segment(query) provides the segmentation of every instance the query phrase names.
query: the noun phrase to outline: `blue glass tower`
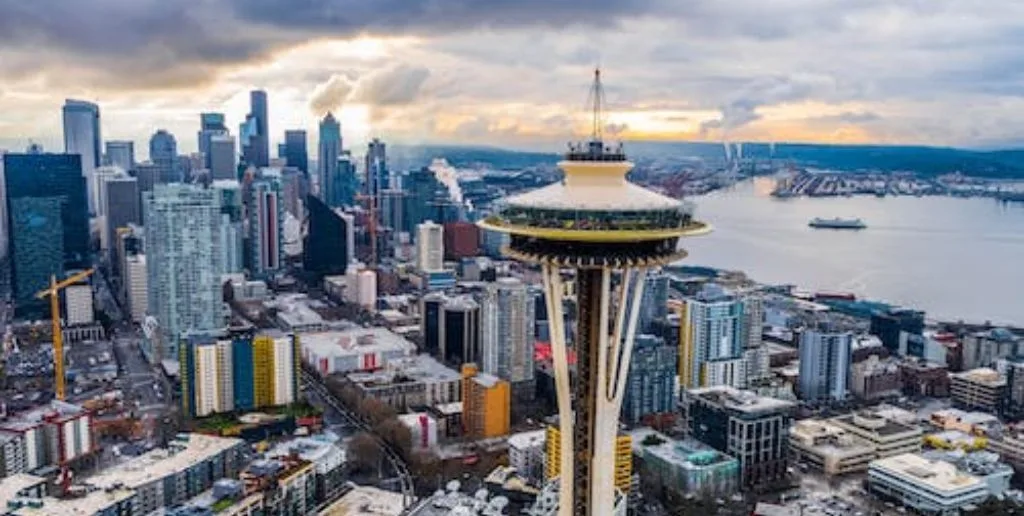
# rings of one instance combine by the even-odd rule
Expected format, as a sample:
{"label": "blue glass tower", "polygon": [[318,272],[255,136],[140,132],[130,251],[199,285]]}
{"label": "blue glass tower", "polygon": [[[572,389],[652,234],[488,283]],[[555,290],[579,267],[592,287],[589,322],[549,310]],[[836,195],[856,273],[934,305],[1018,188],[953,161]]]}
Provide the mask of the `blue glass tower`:
{"label": "blue glass tower", "polygon": [[9,229],[12,285],[18,313],[42,315],[46,304],[35,299],[34,294],[48,284],[51,275],[62,275],[65,269],[84,267],[89,263],[89,235],[85,179],[82,175],[81,158],[78,154],[4,154],[5,188]]}

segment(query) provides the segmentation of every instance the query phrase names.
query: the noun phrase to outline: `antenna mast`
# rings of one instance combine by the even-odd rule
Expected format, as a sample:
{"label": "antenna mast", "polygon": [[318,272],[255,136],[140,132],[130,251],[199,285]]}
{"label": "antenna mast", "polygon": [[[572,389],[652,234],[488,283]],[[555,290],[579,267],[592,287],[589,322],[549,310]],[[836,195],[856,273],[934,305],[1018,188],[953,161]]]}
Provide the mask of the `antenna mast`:
{"label": "antenna mast", "polygon": [[603,133],[603,113],[605,100],[603,87],[601,81],[600,68],[595,68],[594,73],[594,81],[589,95],[592,100],[592,126],[591,141],[602,141]]}

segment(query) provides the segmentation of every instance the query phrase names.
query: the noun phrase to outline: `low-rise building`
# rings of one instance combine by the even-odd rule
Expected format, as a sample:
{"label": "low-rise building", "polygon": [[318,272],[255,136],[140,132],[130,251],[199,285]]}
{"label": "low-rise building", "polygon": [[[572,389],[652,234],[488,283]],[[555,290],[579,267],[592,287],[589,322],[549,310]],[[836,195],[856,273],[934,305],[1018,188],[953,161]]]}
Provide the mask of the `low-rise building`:
{"label": "low-rise building", "polygon": [[533,485],[542,485],[544,477],[544,463],[546,440],[546,430],[538,430],[513,434],[509,436],[508,441],[509,464],[520,475]]}
{"label": "low-rise building", "polygon": [[316,491],[318,499],[324,499],[341,487],[347,474],[343,467],[346,461],[346,452],[339,444],[339,437],[330,431],[319,434],[294,438],[278,444],[273,448],[266,452],[265,457],[273,459],[280,459],[295,456],[312,464],[316,475]]}
{"label": "low-rise building", "polygon": [[351,486],[350,490],[337,501],[318,513],[318,516],[398,516],[404,513],[404,501],[401,494],[369,486]]}
{"label": "low-rise building", "polygon": [[1000,410],[1006,387],[1006,379],[998,371],[988,368],[979,368],[963,372],[951,374],[950,391],[954,404],[961,408],[969,410],[975,410],[992,413],[996,413]]}
{"label": "low-rise building", "polygon": [[969,453],[942,451],[937,450],[924,453],[925,457],[932,460],[940,460],[952,464],[960,471],[974,476],[985,482],[991,496],[1002,496],[1004,492],[1010,489],[1010,483],[1015,471],[1010,465],[1000,461],[999,454],[983,451],[967,452]]}
{"label": "low-rise building", "polygon": [[994,415],[982,412],[968,412],[956,409],[946,409],[932,413],[928,421],[933,425],[944,430],[955,430],[974,435],[984,436],[989,434],[990,429],[1000,426],[999,418]]}
{"label": "low-rise building", "polygon": [[41,468],[70,463],[92,454],[96,449],[92,428],[92,417],[90,412],[76,405],[55,400],[48,404],[16,416],[0,424],[0,435],[6,436],[3,441],[4,465],[7,474],[34,472]]}
{"label": "low-rise building", "polygon": [[925,362],[904,362],[899,365],[901,377],[903,395],[918,397],[949,397],[950,378],[948,372],[948,367],[944,364]]}
{"label": "low-rise building", "polygon": [[872,355],[865,360],[853,364],[851,374],[851,391],[856,398],[863,400],[873,400],[899,396],[902,385],[900,371],[898,363],[895,359],[888,359],[882,360],[876,355]]}
{"label": "low-rise building", "polygon": [[959,514],[960,510],[966,506],[979,503],[987,499],[990,493],[987,484],[973,475],[962,472],[954,465],[943,461],[927,459],[918,454],[909,453],[876,460],[870,464],[868,472],[868,489],[875,495],[893,500],[910,509],[926,514]]}
{"label": "low-rise building", "polygon": [[868,410],[862,410],[854,413],[835,417],[828,421],[834,425],[870,443],[874,447],[877,458],[884,458],[909,453],[920,452],[923,432],[919,427],[898,422],[888,418],[876,411]]}
{"label": "low-rise building", "polygon": [[398,416],[399,421],[409,430],[411,439],[411,449],[415,451],[424,451],[436,448],[438,444],[438,428],[437,421],[428,414],[424,412],[405,414]]}
{"label": "low-rise building", "polygon": [[690,435],[720,451],[736,458],[740,465],[741,485],[746,487],[766,486],[786,478],[788,463],[788,434],[796,404],[785,400],[762,397],[751,392],[723,386],[693,389],[686,392],[683,401],[684,412]]}
{"label": "low-rise building", "polygon": [[827,421],[809,419],[797,422],[790,428],[789,441],[790,452],[794,462],[805,463],[829,475],[841,475],[867,470],[869,463],[876,458],[876,450],[872,443]]}
{"label": "low-rise building", "polygon": [[989,435],[986,449],[999,455],[1003,461],[1020,470],[1024,470],[1024,434],[1020,434],[1015,432],[1003,431]]}
{"label": "low-rise building", "polygon": [[169,443],[167,448],[155,449],[84,480],[86,485],[102,489],[128,488],[136,493],[131,514],[147,514],[160,508],[182,504],[192,498],[213,487],[214,482],[222,478],[234,478],[240,470],[242,453],[246,447],[245,441],[235,438],[217,437],[194,433],[180,435]]}
{"label": "low-rise building", "polygon": [[428,355],[418,355],[390,360],[384,368],[373,372],[353,372],[346,375],[347,382],[356,387],[362,396],[371,396],[401,411],[417,406],[429,406],[461,401],[462,391],[462,377],[459,372],[447,367]]}
{"label": "low-rise building", "polygon": [[251,463],[247,469],[241,473],[240,478],[244,484],[246,495],[262,492],[266,514],[285,516],[305,516],[316,508],[316,476],[313,464],[300,458],[282,457],[277,459],[258,460]]}
{"label": "low-rise building", "polygon": [[725,496],[730,495],[739,489],[739,462],[734,458],[693,439],[674,440],[650,428],[640,428],[630,432],[633,453],[636,460],[635,468],[655,479],[660,485],[680,493],[698,493],[717,496]]}
{"label": "low-rise building", "polygon": [[348,330],[311,333],[301,335],[301,344],[303,360],[324,375],[336,373],[371,372],[385,368],[391,361],[412,356],[416,351],[416,344],[384,328],[355,328]]}

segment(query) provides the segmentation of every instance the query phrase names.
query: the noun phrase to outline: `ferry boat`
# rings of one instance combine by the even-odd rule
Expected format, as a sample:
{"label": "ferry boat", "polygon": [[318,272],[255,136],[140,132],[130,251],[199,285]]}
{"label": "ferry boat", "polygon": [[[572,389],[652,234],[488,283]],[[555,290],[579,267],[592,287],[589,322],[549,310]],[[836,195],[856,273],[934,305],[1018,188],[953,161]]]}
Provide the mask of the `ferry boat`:
{"label": "ferry boat", "polygon": [[836,218],[830,219],[814,218],[809,222],[809,226],[813,228],[832,229],[864,229],[868,226],[859,218],[851,219],[846,219]]}

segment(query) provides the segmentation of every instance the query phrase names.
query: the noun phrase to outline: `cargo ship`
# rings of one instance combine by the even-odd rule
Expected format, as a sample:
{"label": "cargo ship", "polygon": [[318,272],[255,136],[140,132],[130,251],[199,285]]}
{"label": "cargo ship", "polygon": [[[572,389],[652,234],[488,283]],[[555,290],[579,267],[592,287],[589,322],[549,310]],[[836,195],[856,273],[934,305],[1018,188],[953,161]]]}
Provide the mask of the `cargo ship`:
{"label": "cargo ship", "polygon": [[836,218],[830,219],[814,218],[809,222],[809,226],[813,228],[832,229],[864,229],[868,226],[859,218],[851,219],[846,219]]}

